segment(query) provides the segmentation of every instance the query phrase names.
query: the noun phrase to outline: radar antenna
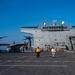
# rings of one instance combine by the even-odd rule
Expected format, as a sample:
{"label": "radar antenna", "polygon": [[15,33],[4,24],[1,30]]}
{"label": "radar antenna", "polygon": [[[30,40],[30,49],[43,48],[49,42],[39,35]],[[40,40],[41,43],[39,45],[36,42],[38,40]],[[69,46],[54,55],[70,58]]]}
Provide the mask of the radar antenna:
{"label": "radar antenna", "polygon": [[63,20],[62,23],[63,27],[65,24],[65,22]]}

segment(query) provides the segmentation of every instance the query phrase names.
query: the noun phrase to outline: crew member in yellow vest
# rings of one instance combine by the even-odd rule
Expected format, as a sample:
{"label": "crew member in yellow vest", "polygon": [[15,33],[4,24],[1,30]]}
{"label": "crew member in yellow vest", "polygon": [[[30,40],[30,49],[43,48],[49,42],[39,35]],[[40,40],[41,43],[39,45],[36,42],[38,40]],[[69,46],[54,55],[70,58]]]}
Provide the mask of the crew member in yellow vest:
{"label": "crew member in yellow vest", "polygon": [[40,57],[40,55],[41,49],[38,47],[37,46],[36,53],[37,53],[36,57]]}

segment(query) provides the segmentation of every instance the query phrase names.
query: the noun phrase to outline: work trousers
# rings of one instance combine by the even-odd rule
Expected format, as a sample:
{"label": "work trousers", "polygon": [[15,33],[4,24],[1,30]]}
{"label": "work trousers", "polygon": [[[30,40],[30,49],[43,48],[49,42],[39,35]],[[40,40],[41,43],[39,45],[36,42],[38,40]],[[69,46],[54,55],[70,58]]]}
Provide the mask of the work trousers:
{"label": "work trousers", "polygon": [[36,57],[40,57],[40,52],[37,52],[37,53]]}
{"label": "work trousers", "polygon": [[52,52],[52,57],[55,57],[55,52]]}

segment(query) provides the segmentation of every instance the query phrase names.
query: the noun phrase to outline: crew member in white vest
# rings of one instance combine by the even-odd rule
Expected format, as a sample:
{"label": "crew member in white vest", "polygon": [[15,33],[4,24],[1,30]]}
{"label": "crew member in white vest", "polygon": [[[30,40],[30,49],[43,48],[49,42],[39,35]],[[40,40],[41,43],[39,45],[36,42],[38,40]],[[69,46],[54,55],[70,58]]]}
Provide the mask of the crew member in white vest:
{"label": "crew member in white vest", "polygon": [[54,47],[51,49],[52,55],[53,59],[55,56],[56,51]]}

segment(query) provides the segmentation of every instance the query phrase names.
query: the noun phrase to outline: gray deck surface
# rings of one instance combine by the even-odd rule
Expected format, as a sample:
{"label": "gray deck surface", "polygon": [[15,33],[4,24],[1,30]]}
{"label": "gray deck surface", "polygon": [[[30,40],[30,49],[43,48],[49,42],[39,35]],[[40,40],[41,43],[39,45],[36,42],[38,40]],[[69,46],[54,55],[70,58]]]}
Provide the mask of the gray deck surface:
{"label": "gray deck surface", "polygon": [[51,57],[51,53],[49,52],[41,52],[40,58],[36,58],[36,53],[34,52],[29,52],[27,53],[0,53],[0,75],[75,75],[75,53],[71,52],[57,52],[55,58],[53,58]]}

